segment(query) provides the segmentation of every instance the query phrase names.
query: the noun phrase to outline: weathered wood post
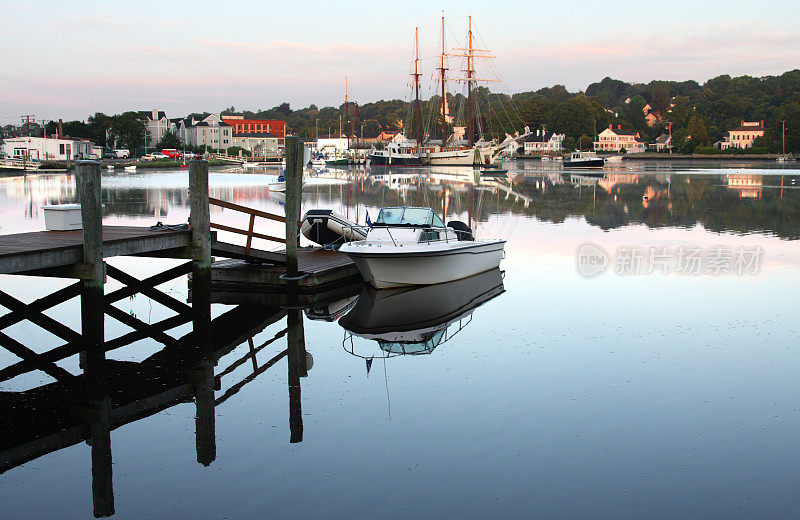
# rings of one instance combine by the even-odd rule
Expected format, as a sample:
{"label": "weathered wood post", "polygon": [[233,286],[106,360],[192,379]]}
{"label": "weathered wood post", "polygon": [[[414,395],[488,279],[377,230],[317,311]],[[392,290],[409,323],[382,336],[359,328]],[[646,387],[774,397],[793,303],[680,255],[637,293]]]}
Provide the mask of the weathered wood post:
{"label": "weathered wood post", "polygon": [[193,336],[198,355],[196,362],[190,371],[196,406],[196,442],[197,462],[207,466],[216,458],[214,387],[214,365],[212,358],[213,341],[211,322],[211,243],[209,197],[208,162],[204,160],[192,160],[189,165],[190,224],[192,236],[192,307],[194,312],[193,321]]}
{"label": "weathered wood post", "polygon": [[88,407],[90,411],[89,425],[91,442],[92,479],[94,517],[106,517],[114,514],[113,478],[110,430],[110,403],[104,345],[104,295],[105,267],[103,261],[101,187],[101,176],[100,163],[96,161],[78,161],[76,171],[77,193],[81,208],[83,243],[83,258],[81,302],[81,320],[82,336],[90,346],[81,355],[81,366],[85,372],[87,384]]}
{"label": "weathered wood post", "polygon": [[304,151],[304,143],[300,138],[293,136],[285,139],[286,160],[286,171],[285,175],[286,185],[286,277],[294,277],[298,276],[298,246],[297,242],[298,230],[298,222],[300,218],[302,191],[302,183]]}
{"label": "weathered wood post", "polygon": [[192,160],[189,164],[189,183],[190,215],[189,219],[192,236],[192,256],[194,267],[198,269],[210,271],[211,261],[211,245],[209,199],[208,162],[204,160]]}

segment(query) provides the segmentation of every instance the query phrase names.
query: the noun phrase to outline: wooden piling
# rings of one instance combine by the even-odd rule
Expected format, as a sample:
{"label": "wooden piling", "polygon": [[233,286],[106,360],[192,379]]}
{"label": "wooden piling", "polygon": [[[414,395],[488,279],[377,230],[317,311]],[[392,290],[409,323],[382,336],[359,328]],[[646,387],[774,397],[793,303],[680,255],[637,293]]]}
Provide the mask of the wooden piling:
{"label": "wooden piling", "polygon": [[189,163],[190,224],[192,235],[192,241],[193,261],[197,268],[210,270],[211,262],[211,248],[208,176],[208,162],[204,160],[194,160]]}
{"label": "wooden piling", "polygon": [[302,190],[302,183],[304,151],[304,142],[300,138],[294,136],[285,138],[286,164],[286,202],[285,206],[286,214],[286,277],[294,277],[298,276],[298,246],[297,242],[298,230],[298,222],[300,218]]}
{"label": "wooden piling", "polygon": [[100,163],[96,161],[80,161],[77,166],[77,173],[76,178],[78,198],[81,205],[81,212],[83,235],[83,256],[84,263],[88,264],[90,276],[84,282],[87,287],[102,287],[105,277],[102,252],[103,241],[102,236],[101,176]]}

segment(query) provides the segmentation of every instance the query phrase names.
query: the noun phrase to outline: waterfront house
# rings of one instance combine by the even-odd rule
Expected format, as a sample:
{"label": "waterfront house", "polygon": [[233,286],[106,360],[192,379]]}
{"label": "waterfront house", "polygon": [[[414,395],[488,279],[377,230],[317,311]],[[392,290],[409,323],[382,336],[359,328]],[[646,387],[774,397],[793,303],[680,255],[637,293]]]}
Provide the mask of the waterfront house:
{"label": "waterfront house", "polygon": [[330,155],[338,153],[349,149],[349,139],[343,135],[338,136],[334,135],[328,136],[318,136],[316,144],[316,148],[319,153]]}
{"label": "waterfront house", "polygon": [[188,146],[205,147],[217,149],[226,149],[233,146],[232,127],[223,121],[219,114],[212,114],[201,121],[198,121],[193,118],[181,121],[181,127],[180,136]]}
{"label": "waterfront house", "polygon": [[753,141],[758,137],[764,136],[765,131],[764,120],[757,122],[751,122],[741,121],[740,126],[732,130],[728,131],[728,136],[720,144],[720,148],[724,150],[730,148],[737,148],[744,149],[753,147]]}
{"label": "waterfront house", "polygon": [[6,157],[33,160],[66,160],[89,159],[93,151],[94,143],[87,140],[65,137],[31,137],[6,138],[3,142],[3,153]]}
{"label": "waterfront house", "polygon": [[649,145],[649,148],[656,151],[661,151],[668,150],[672,148],[671,137],[667,134],[661,134],[655,141]]}
{"label": "waterfront house", "polygon": [[233,146],[237,146],[246,149],[256,156],[267,157],[278,157],[281,149],[283,149],[283,143],[284,139],[279,139],[276,135],[267,133],[243,132],[233,133]]}
{"label": "waterfront house", "polygon": [[525,155],[561,154],[563,148],[563,141],[566,134],[559,134],[538,129],[525,139],[523,145]]}
{"label": "waterfront house", "polygon": [[155,109],[150,111],[139,111],[138,113],[146,118],[146,124],[148,140],[148,146],[154,147],[171,128],[171,122],[166,116],[164,111]]}
{"label": "waterfront house", "polygon": [[619,152],[623,149],[628,153],[643,153],[646,149],[646,145],[640,136],[638,132],[624,129],[618,124],[616,129],[612,123],[608,128],[602,131],[598,136],[598,141],[594,142],[594,149],[598,151]]}

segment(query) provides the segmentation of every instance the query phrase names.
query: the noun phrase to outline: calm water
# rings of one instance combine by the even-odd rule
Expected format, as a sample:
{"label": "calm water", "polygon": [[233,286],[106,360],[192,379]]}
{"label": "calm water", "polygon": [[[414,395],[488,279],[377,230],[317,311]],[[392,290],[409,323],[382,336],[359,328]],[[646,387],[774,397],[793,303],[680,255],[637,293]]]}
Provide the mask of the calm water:
{"label": "calm water", "polygon": [[[113,489],[94,489],[94,498],[113,496],[114,518],[741,518],[794,518],[800,510],[800,447],[798,312],[800,305],[800,170],[756,163],[620,165],[592,178],[536,162],[507,163],[509,175],[493,182],[460,169],[328,170],[311,175],[304,189],[303,208],[331,208],[360,222],[386,204],[429,205],[450,218],[471,222],[477,236],[507,239],[502,271],[442,287],[376,294],[356,287],[301,314],[306,349],[314,359],[297,392],[290,396],[283,317],[219,355],[212,427],[199,428],[199,366],[177,366],[165,346],[148,338],[110,352]],[[93,460],[88,427],[92,416],[84,398],[63,392],[44,371],[32,371],[0,383],[3,444],[0,449],[0,500],[3,518],[92,518],[94,478],[108,468],[108,461]],[[186,173],[150,172],[136,175],[103,175],[104,224],[184,223],[188,217]],[[44,229],[42,204],[75,200],[74,178],[63,174],[0,179],[0,232],[5,233]],[[267,190],[275,171],[256,173],[211,172],[211,196],[276,213],[283,212],[281,196]],[[3,275],[0,289],[27,303],[67,285],[68,281]],[[113,304],[144,323],[155,323],[175,313],[141,294]],[[64,342],[28,321],[3,331],[38,353]],[[141,279],[178,263],[174,260],[119,258],[108,261]],[[46,311],[46,315],[80,331],[80,303],[76,298]],[[239,310],[251,320],[268,319],[273,309],[216,304],[214,318]],[[189,296],[184,276],[158,288],[183,303]],[[130,327],[106,316],[105,336],[110,341],[131,331]],[[212,221],[246,228],[246,217],[213,210]],[[57,364],[72,374],[81,373],[76,355]],[[175,339],[189,333],[190,323],[167,331]],[[0,368],[20,360],[2,349]],[[280,227],[259,223],[261,233],[280,234]],[[219,238],[240,243],[241,239],[221,232]],[[211,436],[215,450],[197,440]],[[122,286],[109,280],[106,294]],[[247,354],[277,336],[251,358]]]}

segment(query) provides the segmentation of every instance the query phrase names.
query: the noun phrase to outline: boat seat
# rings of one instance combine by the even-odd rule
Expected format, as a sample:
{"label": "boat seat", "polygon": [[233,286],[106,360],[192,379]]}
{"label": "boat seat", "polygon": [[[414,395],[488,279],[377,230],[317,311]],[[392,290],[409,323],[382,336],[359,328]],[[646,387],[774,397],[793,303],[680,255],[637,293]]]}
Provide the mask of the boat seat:
{"label": "boat seat", "polygon": [[474,239],[471,228],[464,222],[454,220],[447,223],[447,227],[451,228],[456,231],[459,241],[473,241]]}

